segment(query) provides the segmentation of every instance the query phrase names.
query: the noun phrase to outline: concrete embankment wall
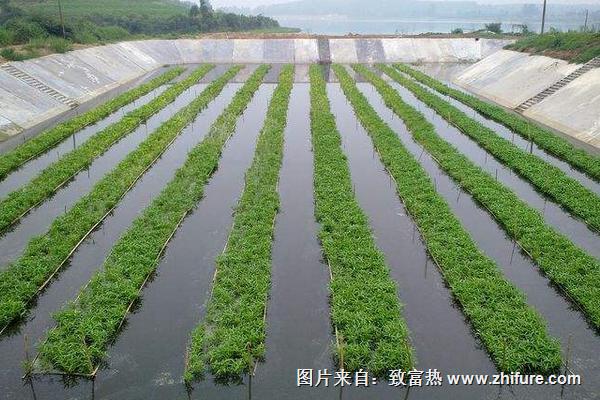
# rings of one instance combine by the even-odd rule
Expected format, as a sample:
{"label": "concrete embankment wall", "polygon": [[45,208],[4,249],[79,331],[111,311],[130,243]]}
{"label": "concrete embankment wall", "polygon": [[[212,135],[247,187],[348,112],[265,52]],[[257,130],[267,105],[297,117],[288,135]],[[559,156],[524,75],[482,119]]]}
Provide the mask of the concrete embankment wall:
{"label": "concrete embankment wall", "polygon": [[82,104],[164,65],[207,63],[286,63],[307,64],[320,62],[326,63],[423,62],[475,62],[502,48],[507,41],[482,39],[418,38],[294,38],[288,39],[194,39],[133,41],[73,51],[66,54],[58,54],[27,61],[6,63],[0,67],[0,138],[13,135],[69,110],[74,103]]}
{"label": "concrete embankment wall", "polygon": [[[454,83],[479,96],[493,101],[509,109],[515,109],[522,103],[538,94],[578,69],[582,65],[570,64],[565,61],[543,56],[538,56],[506,50],[501,50],[472,65],[455,78]],[[523,115],[562,133],[578,142],[600,149],[600,67],[583,74],[530,108],[524,111]]]}

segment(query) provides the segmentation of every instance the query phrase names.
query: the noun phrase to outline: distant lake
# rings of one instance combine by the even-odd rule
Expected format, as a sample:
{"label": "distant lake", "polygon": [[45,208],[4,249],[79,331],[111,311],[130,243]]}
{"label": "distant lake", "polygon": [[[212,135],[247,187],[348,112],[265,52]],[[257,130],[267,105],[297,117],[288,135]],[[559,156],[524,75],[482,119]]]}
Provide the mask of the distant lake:
{"label": "distant lake", "polygon": [[[364,34],[415,34],[431,32],[442,33],[448,33],[457,28],[461,28],[466,32],[483,29],[485,24],[498,21],[484,20],[479,21],[473,20],[442,20],[390,19],[380,20],[372,19],[366,20],[345,18],[337,16],[330,17],[314,16],[274,16],[282,26],[300,28],[307,33],[341,35],[349,33]],[[539,32],[541,25],[540,20],[503,21],[503,30],[507,32],[520,31],[515,25],[527,24],[528,28]],[[583,21],[563,22],[550,21],[546,23],[547,28],[554,27],[560,30],[576,30],[583,25]],[[589,26],[593,25],[600,26],[600,21],[593,21]]]}

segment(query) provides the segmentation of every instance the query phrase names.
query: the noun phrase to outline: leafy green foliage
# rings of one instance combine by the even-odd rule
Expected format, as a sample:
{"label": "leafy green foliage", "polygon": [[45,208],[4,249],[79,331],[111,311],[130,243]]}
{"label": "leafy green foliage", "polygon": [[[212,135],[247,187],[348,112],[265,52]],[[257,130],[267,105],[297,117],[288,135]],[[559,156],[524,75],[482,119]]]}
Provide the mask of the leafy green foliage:
{"label": "leafy green foliage", "polygon": [[402,315],[402,307],[398,299],[397,288],[391,277],[383,255],[377,248],[366,216],[360,207],[354,195],[348,164],[341,148],[341,138],[331,111],[326,91],[326,85],[319,66],[314,64],[310,69],[311,89],[311,125],[315,172],[314,182],[316,218],[321,227],[319,235],[324,253],[331,268],[331,317],[333,326],[337,329],[339,343],[336,349],[338,367],[351,371],[366,369],[375,375],[384,376],[391,369],[410,370],[415,363],[407,327]]}
{"label": "leafy green foliage", "polygon": [[45,169],[26,185],[12,192],[6,197],[0,201],[0,231],[4,230],[16,222],[32,208],[36,206],[52,195],[83,169],[89,166],[94,160],[105,152],[118,141],[137,128],[154,114],[172,102],[185,90],[194,84],[214,67],[210,65],[204,65],[183,81],[172,86],[159,96],[150,102],[130,112],[119,121],[113,124],[91,137],[79,147],[73,150]]}
{"label": "leafy green foliage", "polygon": [[573,215],[581,219],[593,230],[600,231],[600,197],[577,181],[567,175],[563,171],[542,159],[519,148],[508,140],[503,138],[490,129],[467,115],[440,97],[424,88],[414,81],[403,76],[396,70],[390,67],[381,65],[379,68],[387,73],[390,77],[413,93],[416,97],[434,110],[443,118],[473,140],[486,151],[515,172],[530,182],[534,187],[567,210]]}
{"label": "leafy green foliage", "polygon": [[[104,264],[104,270],[96,274],[75,300],[54,316],[58,325],[48,333],[47,340],[40,345],[40,356],[44,364],[67,373],[90,374],[105,354],[105,349],[118,333],[121,324],[134,301],[138,299],[145,283],[158,265],[162,252],[184,218],[203,196],[204,186],[217,168],[223,146],[235,129],[237,118],[247,106],[269,68],[261,65],[238,92],[230,104],[211,127],[205,139],[190,152],[183,166],[176,172],[175,176],[115,244]],[[157,137],[168,136],[170,132],[179,132],[194,119],[198,112],[206,106],[207,97],[202,95],[164,124],[153,134]],[[232,76],[240,68],[234,67],[227,78]],[[209,93],[214,93],[214,89],[210,89]]]}
{"label": "leafy green foliage", "polygon": [[600,56],[600,32],[584,32],[572,31],[566,32],[552,31],[541,35],[534,35],[523,38],[514,43],[507,46],[507,49],[538,54],[543,54],[548,51],[551,51],[553,56],[557,55],[570,61],[578,63],[584,63],[595,57]]}
{"label": "leafy green foliage", "polygon": [[445,95],[449,96],[467,105],[486,117],[503,124],[514,132],[531,141],[549,153],[565,161],[575,168],[585,173],[596,180],[600,180],[600,158],[589,154],[583,150],[576,148],[566,140],[515,114],[506,111],[500,107],[484,101],[459,90],[453,89],[429,76],[406,65],[395,65],[396,68],[422,83]]}
{"label": "leafy green foliage", "polygon": [[192,335],[192,343],[188,353],[188,361],[185,376],[186,383],[203,376],[205,360],[209,365],[212,373],[219,380],[239,380],[243,374],[252,372],[254,359],[264,359],[266,330],[264,316],[266,311],[270,286],[271,254],[274,221],[279,207],[279,197],[277,191],[279,172],[283,155],[284,131],[286,126],[288,105],[294,79],[294,67],[290,65],[284,67],[279,77],[280,81],[272,96],[263,128],[259,136],[253,163],[246,174],[244,190],[236,208],[233,225],[226,248],[217,261],[217,272],[205,324],[200,325]]}
{"label": "leafy green foliage", "polygon": [[126,92],[106,102],[100,106],[43,132],[7,153],[0,155],[0,179],[4,178],[11,172],[18,168],[26,162],[36,157],[70,136],[84,128],[97,122],[105,118],[119,109],[147,94],[158,87],[170,81],[181,74],[185,70],[182,68],[175,68],[166,72],[160,76],[140,86]]}
{"label": "leafy green foliage", "polygon": [[[141,176],[163,152],[193,116],[196,109],[189,106],[178,113],[153,133],[111,171],[97,183],[87,195],[83,197],[68,211],[54,221],[46,234],[31,239],[21,257],[0,273],[0,327],[4,326],[20,316],[26,311],[31,300],[41,287],[45,286],[54,273],[61,268],[81,242],[107,215]],[[204,108],[222,89],[227,82],[239,71],[240,67],[235,67],[206,88],[194,103],[194,107]],[[190,82],[201,75],[207,68],[202,68],[191,77]]]}
{"label": "leafy green foliage", "polygon": [[[160,36],[177,37],[183,34],[193,34],[201,32],[228,31],[241,31],[279,28],[277,20],[261,15],[244,15],[212,10],[206,1],[198,7],[192,9],[191,3],[183,3],[178,1],[116,0],[103,0],[101,8],[95,0],[62,0],[66,39],[81,43],[95,43],[127,39],[131,36]],[[26,44],[30,39],[52,37],[63,37],[62,25],[55,2],[46,1],[36,2],[19,0],[11,2],[23,9],[15,8],[16,12],[6,14],[0,13],[0,26],[4,25],[14,34],[4,40],[10,39],[10,44]]]}
{"label": "leafy green foliage", "polygon": [[595,327],[600,327],[600,262],[576,246],[568,239],[545,224],[543,216],[524,202],[513,192],[501,184],[492,176],[475,165],[455,148],[437,135],[434,128],[421,114],[405,103],[395,90],[381,79],[368,70],[356,68],[371,81],[382,95],[387,105],[404,120],[415,138],[436,160],[440,165],[463,189],[471,194],[475,200],[485,207],[501,225],[507,233],[512,238],[524,249],[550,280],[563,290],[581,309]]}
{"label": "leafy green foliage", "polygon": [[[419,228],[429,252],[442,271],[445,280],[498,367],[504,371],[532,371],[545,373],[557,370],[561,363],[560,347],[557,341],[548,335],[544,321],[538,313],[528,306],[524,295],[504,277],[495,263],[481,252],[444,200],[436,191],[430,179],[418,162],[405,148],[396,134],[377,114],[356,86],[349,74],[341,66],[334,66],[336,74],[359,119],[369,134],[382,161],[396,182],[397,191],[407,209]],[[415,138],[427,148],[429,141],[439,142],[432,125],[418,111],[402,101],[396,92],[380,78],[363,66],[355,66],[355,70],[376,86],[388,105],[403,119]]]}

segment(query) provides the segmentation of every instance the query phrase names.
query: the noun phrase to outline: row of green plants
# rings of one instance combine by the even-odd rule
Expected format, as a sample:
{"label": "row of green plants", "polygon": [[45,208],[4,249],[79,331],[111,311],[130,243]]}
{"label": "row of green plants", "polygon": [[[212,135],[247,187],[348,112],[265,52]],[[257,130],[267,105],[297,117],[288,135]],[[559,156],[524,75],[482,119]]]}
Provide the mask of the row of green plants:
{"label": "row of green plants", "polygon": [[[370,136],[381,160],[395,181],[397,192],[421,233],[429,253],[439,267],[451,291],[495,362],[502,371],[514,371],[547,373],[558,369],[562,363],[559,342],[548,335],[544,319],[526,303],[525,296],[503,276],[497,265],[480,250],[443,198],[437,192],[429,176],[414,157],[406,149],[397,135],[381,118],[358,89],[354,81],[343,67],[336,65],[334,69],[346,96],[352,105],[358,118]],[[416,136],[435,135],[433,128],[418,111],[403,102],[393,99],[395,106],[394,110],[404,119],[410,131]],[[388,87],[384,87],[381,79],[361,65],[355,70],[375,85],[388,102],[392,99]]]}
{"label": "row of green plants", "polygon": [[434,158],[445,172],[451,177],[480,204],[488,210],[508,234],[533,260],[547,276],[556,285],[581,308],[593,326],[600,329],[600,262],[575,245],[567,238],[546,225],[542,214],[528,205],[513,192],[501,184],[492,176],[473,163],[450,144],[438,136],[434,128],[423,115],[405,103],[396,90],[389,85],[382,79],[363,67],[355,68],[374,85],[382,96],[388,107],[404,120],[416,141],[422,145]]}
{"label": "row of green plants", "polygon": [[47,151],[65,139],[86,127],[92,125],[157,88],[169,82],[181,74],[185,70],[179,66],[168,71],[156,78],[140,86],[126,92],[106,102],[100,106],[67,121],[59,124],[52,128],[43,132],[7,153],[0,155],[0,180],[2,180],[11,172],[17,169],[28,161]]}
{"label": "row of green plants", "polygon": [[486,151],[512,170],[533,184],[535,188],[566,209],[573,215],[583,220],[593,230],[600,231],[600,197],[576,180],[566,175],[563,171],[535,155],[528,153],[477,121],[471,118],[442,98],[423,87],[413,80],[403,76],[396,70],[384,64],[377,66],[394,80],[412,92],[415,97],[434,110],[443,118],[473,140]]}
{"label": "row of green plants", "polygon": [[[175,176],[115,244],[105,262],[103,270],[95,274],[76,299],[55,315],[56,327],[49,332],[46,340],[41,343],[39,353],[42,368],[51,368],[70,374],[93,374],[96,366],[105,355],[106,348],[116,336],[126,316],[133,304],[140,296],[144,285],[157,268],[164,249],[185,217],[196,205],[203,195],[205,185],[216,170],[223,147],[235,129],[237,119],[245,110],[269,69],[265,64],[257,69],[235,96],[230,104],[216,120],[203,140],[191,150],[183,166],[176,172]],[[204,101],[198,99],[161,128],[162,131],[180,130],[191,121]]]}
{"label": "row of green plants", "polygon": [[224,87],[237,73],[242,68],[238,66],[232,68],[222,76],[210,84],[193,103],[180,111],[155,131],[111,171],[95,184],[89,193],[83,197],[68,211],[53,221],[47,233],[31,239],[24,251],[23,255],[0,273],[0,328],[21,317],[27,310],[32,300],[42,288],[46,286],[55,274],[68,260],[74,251],[91,232],[100,224],[151,165],[155,162],[188,123],[220,93]]}
{"label": "row of green plants", "polygon": [[378,376],[385,376],[392,369],[410,370],[414,364],[414,356],[396,287],[382,253],[377,247],[366,216],[360,207],[355,197],[347,161],[341,147],[341,137],[336,125],[335,118],[331,112],[325,82],[319,65],[312,65],[310,69],[311,128],[314,157],[315,216],[320,225],[319,238],[326,258],[331,270],[331,320],[336,332],[336,357],[337,367],[350,371],[365,369]]}
{"label": "row of green plants", "polygon": [[6,197],[0,201],[0,233],[17,222],[32,209],[47,199],[68,182],[78,173],[89,166],[95,159],[104,153],[118,141],[133,131],[155,114],[174,101],[183,92],[196,83],[212,69],[214,65],[203,65],[184,80],[172,86],[152,101],[130,112],[119,121],[109,126],[91,137],[79,147],[73,150],[43,170],[26,185],[12,192]]}
{"label": "row of green plants", "polygon": [[206,322],[198,326],[192,334],[192,342],[188,351],[185,379],[188,383],[203,376],[205,364],[209,365],[211,373],[219,380],[240,380],[243,375],[252,372],[254,360],[264,360],[265,350],[266,326],[265,317],[270,286],[271,264],[271,251],[275,217],[279,207],[279,198],[277,188],[280,168],[283,155],[284,132],[286,126],[288,106],[294,79],[294,66],[288,65],[283,68],[279,77],[279,83],[272,96],[263,127],[258,140],[253,163],[246,174],[244,190],[236,208],[233,225],[225,250],[217,260],[216,276],[213,284],[212,295],[207,311]]}
{"label": "row of green plants", "polygon": [[568,163],[576,169],[586,174],[595,180],[600,181],[600,158],[574,146],[565,139],[537,125],[514,113],[509,112],[498,106],[481,100],[460,90],[454,89],[421,72],[406,65],[399,64],[394,67],[409,75],[413,78],[439,92],[455,99],[472,108],[484,116],[504,125],[514,132],[526,139],[532,141],[542,149]]}

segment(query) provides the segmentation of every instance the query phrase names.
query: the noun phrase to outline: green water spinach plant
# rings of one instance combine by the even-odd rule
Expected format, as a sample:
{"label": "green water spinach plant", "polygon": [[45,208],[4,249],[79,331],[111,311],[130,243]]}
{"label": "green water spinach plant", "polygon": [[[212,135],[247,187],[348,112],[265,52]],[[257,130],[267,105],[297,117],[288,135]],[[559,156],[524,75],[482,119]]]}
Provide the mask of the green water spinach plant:
{"label": "green water spinach plant", "polygon": [[561,170],[542,159],[519,148],[508,140],[504,139],[495,132],[467,115],[437,95],[424,88],[414,81],[401,75],[397,70],[385,65],[377,66],[393,79],[413,93],[418,99],[434,110],[443,118],[473,140],[480,146],[505,165],[530,182],[537,189],[575,216],[583,220],[593,230],[600,231],[600,197],[566,174]]}
{"label": "green water spinach plant", "polygon": [[404,102],[398,92],[370,70],[356,65],[354,69],[375,86],[388,107],[403,120],[416,141],[422,145],[434,158],[445,172],[451,177],[495,218],[507,233],[532,259],[553,283],[557,285],[582,311],[596,329],[600,327],[600,262],[575,245],[568,239],[547,225],[541,213],[531,207],[493,177],[474,164],[451,145],[438,136],[432,124],[427,121],[423,114]]}
{"label": "green water spinach plant", "polygon": [[[237,119],[244,111],[261,84],[270,67],[262,64],[238,91],[229,105],[212,125],[206,137],[191,150],[183,166],[176,172],[175,176],[114,245],[104,264],[104,269],[93,277],[76,299],[55,315],[56,327],[49,331],[46,341],[41,342],[39,356],[42,368],[50,368],[69,374],[95,374],[97,364],[101,361],[109,344],[116,336],[133,303],[138,299],[145,284],[157,267],[164,249],[185,217],[203,196],[205,186],[217,167],[223,147],[235,130]],[[173,125],[181,124],[182,116],[174,118],[170,124],[164,126],[165,131],[173,129]]]}
{"label": "green water spinach plant", "polygon": [[396,63],[395,68],[409,75],[420,82],[443,94],[451,97],[474,109],[482,115],[504,125],[527,140],[531,140],[542,149],[568,163],[576,169],[596,180],[600,180],[600,157],[592,155],[585,151],[575,147],[565,139],[514,113],[508,112],[501,107],[482,100],[460,90],[454,89],[423,73],[406,65]]}
{"label": "green water spinach plant", "polygon": [[331,320],[337,334],[336,358],[338,366],[352,372],[363,368],[378,376],[384,376],[392,369],[410,370],[414,364],[414,356],[407,327],[402,315],[402,307],[398,299],[397,288],[391,277],[383,255],[376,245],[366,216],[360,207],[354,195],[348,163],[341,147],[341,136],[337,129],[327,96],[326,85],[319,66],[315,65],[310,68],[311,127],[314,156],[314,172],[315,214],[320,226],[319,236],[324,253],[331,270]]}
{"label": "green water spinach plant", "polygon": [[12,192],[6,197],[0,201],[0,233],[17,222],[33,208],[39,205],[68,182],[78,173],[89,165],[118,141],[136,129],[153,115],[174,101],[182,93],[196,83],[212,69],[215,65],[203,65],[197,69],[188,77],[182,81],[173,85],[159,96],[147,104],[127,114],[119,121],[113,124],[91,137],[79,147],[73,150],[45,169],[26,185]]}
{"label": "green water spinach plant", "polygon": [[288,65],[283,68],[279,76],[279,83],[271,98],[265,121],[258,139],[253,162],[246,174],[244,190],[236,208],[233,225],[225,250],[217,260],[217,267],[205,323],[199,325],[192,334],[184,378],[187,383],[202,377],[207,363],[212,374],[219,380],[240,380],[243,374],[252,372],[254,360],[263,360],[265,351],[266,324],[265,319],[270,286],[271,252],[274,224],[279,205],[277,186],[282,157],[288,106],[294,79],[294,66]]}
{"label": "green water spinach plant", "polygon": [[[479,250],[473,240],[442,197],[437,192],[431,180],[419,163],[406,149],[397,135],[379,116],[356,86],[355,82],[343,67],[335,64],[334,69],[346,96],[352,105],[359,120],[371,138],[381,160],[395,181],[397,192],[420,231],[429,253],[439,267],[447,284],[498,367],[504,371],[533,371],[547,373],[558,369],[562,361],[558,341],[548,335],[543,318],[528,305],[523,294],[503,276],[497,265]],[[364,66],[355,70],[370,79],[374,78]],[[423,124],[411,128],[421,130],[432,128]],[[418,114],[410,117],[402,115],[417,121]]]}
{"label": "green water spinach plant", "polygon": [[132,89],[106,102],[99,106],[80,115],[43,132],[7,153],[0,155],[0,180],[4,179],[9,173],[17,169],[28,161],[47,151],[70,136],[86,127],[94,124],[127,105],[181,75],[185,69],[180,67],[173,68],[150,81],[138,87]]}
{"label": "green water spinach plant", "polygon": [[45,287],[83,241],[109,214],[124,196],[169,146],[187,124],[220,93],[225,86],[240,70],[241,66],[234,66],[208,86],[194,101],[174,115],[171,119],[165,122],[112,170],[96,183],[89,193],[83,197],[66,213],[54,220],[49,229],[44,235],[32,238],[25,248],[23,255],[0,273],[0,333],[2,333],[10,322],[17,319],[25,313],[36,294]]}

